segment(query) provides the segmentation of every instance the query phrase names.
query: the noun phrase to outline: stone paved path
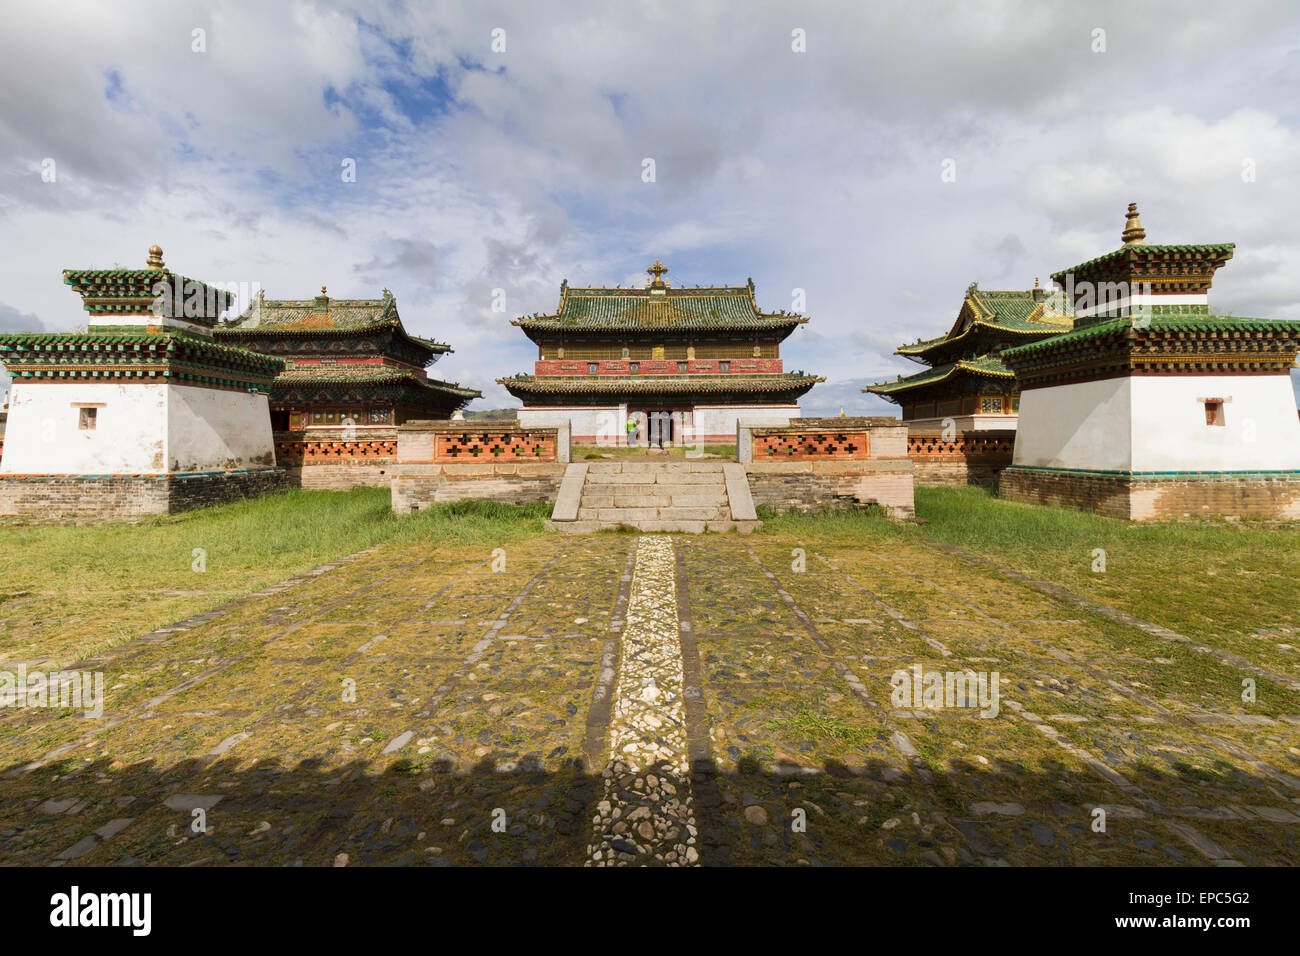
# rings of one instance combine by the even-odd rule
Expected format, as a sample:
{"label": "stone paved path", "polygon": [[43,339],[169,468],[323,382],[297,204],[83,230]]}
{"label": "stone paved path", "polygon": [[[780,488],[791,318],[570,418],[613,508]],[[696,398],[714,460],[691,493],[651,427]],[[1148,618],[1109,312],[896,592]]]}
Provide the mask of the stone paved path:
{"label": "stone paved path", "polygon": [[660,863],[667,865],[696,864],[699,859],[686,735],[682,649],[678,634],[678,613],[673,545],[667,536],[642,537],[637,548],[631,598],[622,639],[622,660],[615,693],[609,739],[609,761],[602,773],[603,795],[593,818],[593,839],[587,850],[590,862],[597,865]]}
{"label": "stone paved path", "polygon": [[[0,769],[0,863],[130,865],[807,864],[1013,865],[1134,864],[1294,865],[1300,861],[1300,704],[1284,671],[1257,706],[1240,701],[1241,679],[1261,662],[1212,653],[1214,641],[1184,642],[1014,578],[968,555],[911,544],[845,547],[761,533],[753,536],[602,536],[529,539],[498,555],[411,545],[366,551],[82,663],[105,672],[108,697],[101,721],[40,708],[0,712],[6,758]],[[982,716],[969,696],[939,710],[896,699],[891,678],[915,670],[1001,675],[997,714]]]}

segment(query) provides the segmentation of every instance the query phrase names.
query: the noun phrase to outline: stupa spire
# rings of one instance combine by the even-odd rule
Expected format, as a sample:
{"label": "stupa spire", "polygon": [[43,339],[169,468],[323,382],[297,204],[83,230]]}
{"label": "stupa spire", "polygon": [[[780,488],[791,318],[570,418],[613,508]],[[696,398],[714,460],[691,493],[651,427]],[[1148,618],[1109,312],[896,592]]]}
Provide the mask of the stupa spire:
{"label": "stupa spire", "polygon": [[1123,245],[1145,244],[1146,233],[1140,221],[1136,203],[1129,203],[1125,227],[1122,233]]}

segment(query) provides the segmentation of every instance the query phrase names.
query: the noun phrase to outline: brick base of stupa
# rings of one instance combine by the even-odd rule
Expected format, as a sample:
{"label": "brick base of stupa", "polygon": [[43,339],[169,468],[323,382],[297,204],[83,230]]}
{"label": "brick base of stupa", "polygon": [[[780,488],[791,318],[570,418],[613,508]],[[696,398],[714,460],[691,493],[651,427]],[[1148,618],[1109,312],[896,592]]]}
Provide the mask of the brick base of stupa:
{"label": "brick base of stupa", "polygon": [[1169,520],[1206,517],[1227,518],[1252,517],[1279,520],[1300,520],[1300,471],[1214,472],[1112,472],[1015,466],[1003,470],[999,484],[1000,498],[1087,511],[1124,520]]}
{"label": "brick base of stupa", "polygon": [[284,468],[259,468],[239,471],[149,475],[42,475],[0,474],[0,516],[15,516],[51,522],[90,520],[135,520],[255,497],[287,487],[287,474]]}

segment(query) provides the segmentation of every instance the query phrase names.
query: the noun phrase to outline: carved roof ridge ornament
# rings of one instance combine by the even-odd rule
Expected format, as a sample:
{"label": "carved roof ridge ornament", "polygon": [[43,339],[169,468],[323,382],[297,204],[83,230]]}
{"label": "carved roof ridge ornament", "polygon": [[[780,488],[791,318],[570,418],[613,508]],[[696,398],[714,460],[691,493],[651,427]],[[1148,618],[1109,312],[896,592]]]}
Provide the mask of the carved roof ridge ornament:
{"label": "carved roof ridge ornament", "polygon": [[165,271],[165,266],[162,257],[163,251],[159,245],[155,244],[149,247],[147,262],[147,268],[152,270]]}
{"label": "carved roof ridge ornament", "polygon": [[652,265],[646,270],[653,278],[647,284],[647,288],[663,288],[667,287],[667,283],[663,279],[663,275],[669,271],[657,257]]}
{"label": "carved roof ridge ornament", "polygon": [[1136,202],[1128,204],[1126,223],[1121,237],[1125,246],[1146,244],[1146,233],[1140,221]]}

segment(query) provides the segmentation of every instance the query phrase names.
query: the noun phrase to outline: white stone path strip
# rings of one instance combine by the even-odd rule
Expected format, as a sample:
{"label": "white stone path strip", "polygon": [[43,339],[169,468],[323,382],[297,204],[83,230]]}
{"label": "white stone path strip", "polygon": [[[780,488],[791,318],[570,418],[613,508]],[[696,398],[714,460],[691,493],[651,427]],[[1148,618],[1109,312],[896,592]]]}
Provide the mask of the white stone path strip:
{"label": "white stone path strip", "polygon": [[698,837],[691,791],[685,716],[682,648],[679,637],[674,548],[668,536],[652,535],[638,538],[630,598],[622,640],[622,657],[613,702],[609,735],[610,757],[602,774],[603,794],[592,822],[592,837],[588,847],[588,866],[699,865]]}

